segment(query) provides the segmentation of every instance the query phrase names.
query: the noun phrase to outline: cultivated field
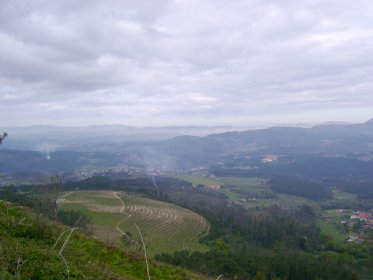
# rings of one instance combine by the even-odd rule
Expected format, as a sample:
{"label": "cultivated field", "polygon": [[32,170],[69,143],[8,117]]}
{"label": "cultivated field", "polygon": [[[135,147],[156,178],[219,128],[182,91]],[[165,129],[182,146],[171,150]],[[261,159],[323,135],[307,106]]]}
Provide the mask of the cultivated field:
{"label": "cultivated field", "polygon": [[320,228],[321,232],[327,235],[332,236],[335,240],[340,242],[348,238],[348,237],[350,233],[349,232],[345,232],[341,229],[343,228],[340,222],[340,221],[344,219],[345,216],[349,217],[352,213],[351,209],[343,213],[339,213],[334,209],[330,209],[332,210],[326,210],[322,211],[322,213],[321,217],[316,220],[316,225]]}
{"label": "cultivated field", "polygon": [[272,191],[268,183],[268,179],[259,177],[224,177],[208,178],[190,175],[181,175],[176,177],[189,182],[195,185],[200,184],[220,184],[224,186],[220,191],[222,193],[231,201],[239,204],[247,208],[268,208],[272,205],[279,205],[288,208],[295,207],[306,204],[313,205],[316,203],[307,199],[292,195],[278,194]]}
{"label": "cultivated field", "polygon": [[[137,243],[141,240],[135,225],[139,227],[144,237],[148,252],[152,255],[165,252],[170,253],[179,250],[186,249],[192,251],[204,251],[208,248],[198,242],[201,236],[207,234],[209,227],[208,222],[201,216],[191,211],[172,204],[146,198],[124,192],[108,191],[77,191],[67,194],[63,194],[64,198],[60,204],[62,209],[71,210],[78,210],[84,213],[92,219],[94,235],[104,241],[119,247],[131,247],[136,249]],[[133,238],[133,242],[124,242],[120,239],[126,232],[130,232]]]}
{"label": "cultivated field", "polygon": [[196,186],[200,184],[203,185],[207,185],[222,184],[222,182],[217,178],[208,178],[199,176],[189,175],[179,175],[175,176],[172,177],[189,182]]}

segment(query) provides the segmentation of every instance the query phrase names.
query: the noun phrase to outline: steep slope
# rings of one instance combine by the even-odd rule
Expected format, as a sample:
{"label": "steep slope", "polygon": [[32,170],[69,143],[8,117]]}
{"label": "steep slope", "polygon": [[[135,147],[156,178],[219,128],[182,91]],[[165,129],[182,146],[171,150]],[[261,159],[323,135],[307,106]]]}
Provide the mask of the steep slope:
{"label": "steep slope", "polygon": [[[83,234],[76,230],[71,234],[70,230],[60,224],[42,219],[38,219],[36,215],[26,208],[17,207],[1,200],[0,202],[0,279],[66,279],[68,274],[70,279],[147,279],[146,267],[142,252],[130,253],[107,246],[100,242]],[[207,279],[202,277],[174,267],[158,264],[150,261],[150,274],[152,279]]]}

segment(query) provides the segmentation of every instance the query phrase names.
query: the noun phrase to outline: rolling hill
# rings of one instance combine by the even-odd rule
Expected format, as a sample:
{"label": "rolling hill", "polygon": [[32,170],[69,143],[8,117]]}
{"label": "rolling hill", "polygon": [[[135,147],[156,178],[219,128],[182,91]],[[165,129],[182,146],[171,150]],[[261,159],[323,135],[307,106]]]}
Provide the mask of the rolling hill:
{"label": "rolling hill", "polygon": [[[67,210],[77,210],[82,212],[92,219],[93,229],[94,235],[101,240],[120,248],[124,248],[129,245],[135,248],[140,239],[136,225],[138,226],[144,236],[147,246],[149,254],[153,255],[161,253],[171,253],[179,250],[204,251],[208,249],[205,245],[199,243],[199,238],[208,233],[209,225],[205,218],[187,209],[182,208],[176,205],[146,198],[124,192],[102,191],[78,191],[65,194],[61,204],[61,208]],[[135,242],[123,242],[122,239],[127,233],[127,238],[133,239]]]}

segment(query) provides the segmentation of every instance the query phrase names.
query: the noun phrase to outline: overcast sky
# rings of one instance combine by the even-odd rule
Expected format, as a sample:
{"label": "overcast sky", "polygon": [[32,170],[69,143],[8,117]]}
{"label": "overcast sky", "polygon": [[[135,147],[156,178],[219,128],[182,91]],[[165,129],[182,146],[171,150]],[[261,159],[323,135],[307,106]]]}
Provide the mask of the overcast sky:
{"label": "overcast sky", "polygon": [[233,0],[156,0],[116,1],[76,0],[42,1],[0,0],[0,126],[23,126],[36,124],[67,125],[121,124],[150,126],[169,125],[247,125],[257,123],[289,123],[331,121],[338,120],[357,122],[373,118],[373,0],[327,0]]}

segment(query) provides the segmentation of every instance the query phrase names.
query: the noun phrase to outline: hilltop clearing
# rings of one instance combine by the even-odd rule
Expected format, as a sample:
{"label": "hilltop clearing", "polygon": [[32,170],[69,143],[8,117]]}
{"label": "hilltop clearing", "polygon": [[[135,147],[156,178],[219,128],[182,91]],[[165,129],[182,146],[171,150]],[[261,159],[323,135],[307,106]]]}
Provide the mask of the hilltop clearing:
{"label": "hilltop clearing", "polygon": [[[199,243],[199,238],[208,233],[209,225],[207,221],[201,216],[189,210],[176,205],[122,192],[104,190],[106,191],[81,191],[73,192],[64,198],[61,204],[61,208],[65,210],[78,210],[90,217],[92,221],[93,231],[98,238],[115,246],[122,248],[127,245],[126,239],[140,240],[135,225],[138,225],[144,236],[150,255],[186,249],[192,251],[206,251],[207,247]],[[136,241],[131,244],[136,247]]]}

